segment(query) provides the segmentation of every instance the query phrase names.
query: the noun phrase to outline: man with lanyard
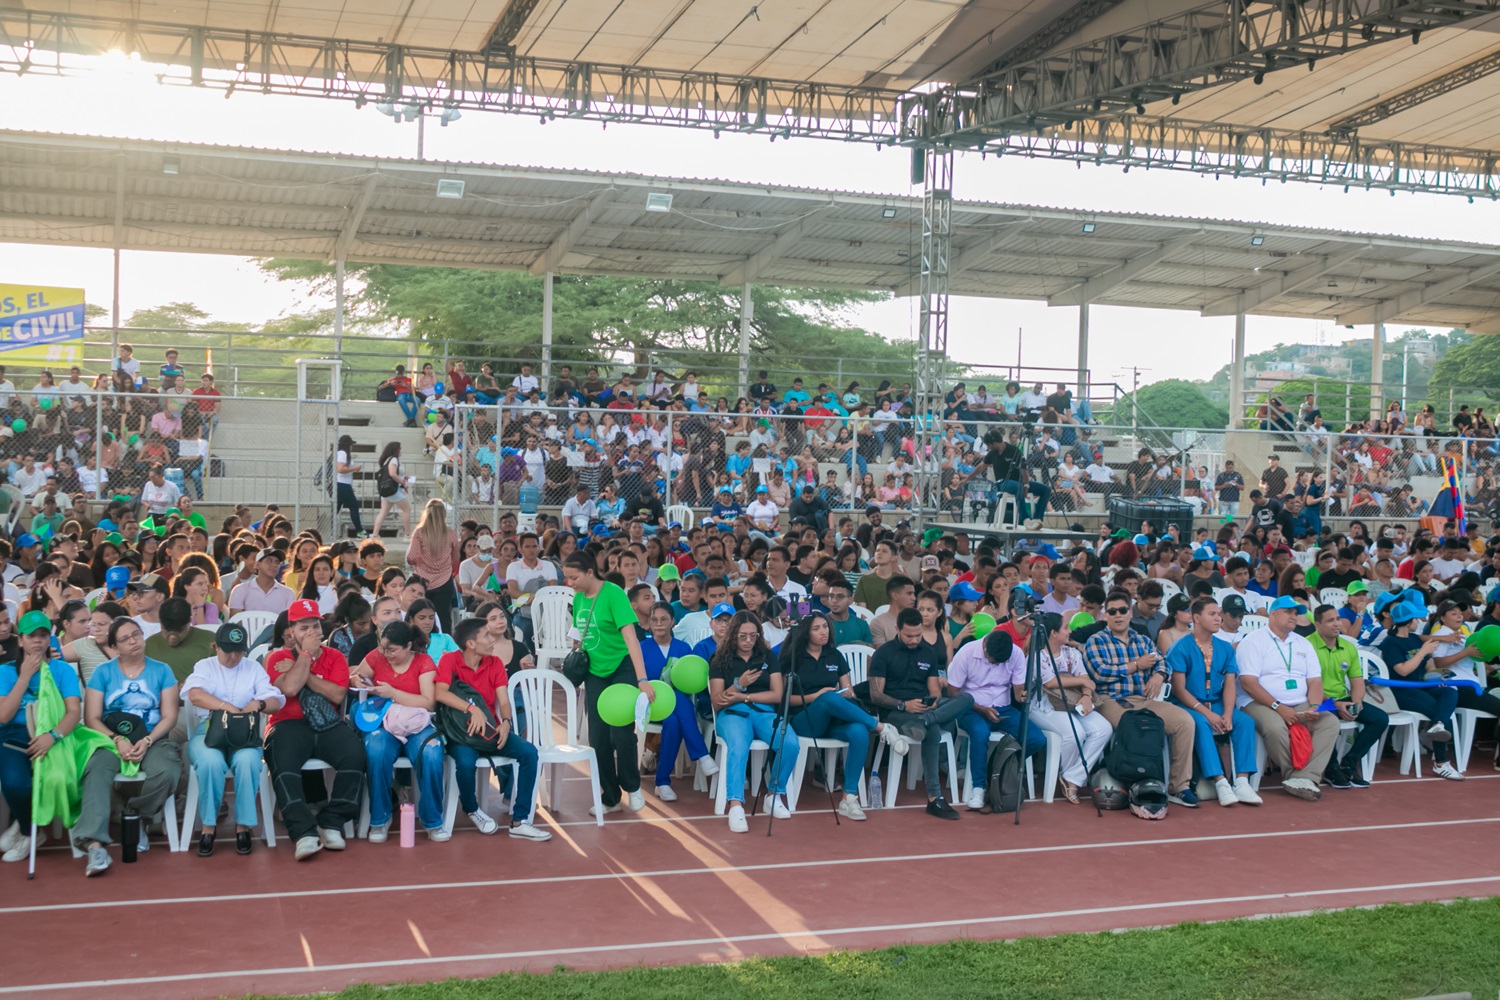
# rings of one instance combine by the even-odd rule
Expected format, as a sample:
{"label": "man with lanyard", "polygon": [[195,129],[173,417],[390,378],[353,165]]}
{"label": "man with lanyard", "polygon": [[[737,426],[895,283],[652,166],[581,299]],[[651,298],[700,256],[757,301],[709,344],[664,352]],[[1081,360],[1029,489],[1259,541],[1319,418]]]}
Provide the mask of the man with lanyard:
{"label": "man with lanyard", "polygon": [[[1169,648],[1165,661],[1172,673],[1172,700],[1190,712],[1196,728],[1195,748],[1202,775],[1213,779],[1220,806],[1263,804],[1251,785],[1255,761],[1254,720],[1235,707],[1238,669],[1233,644],[1217,636],[1221,626],[1221,608],[1212,598],[1200,597],[1191,603],[1192,630]],[[1231,746],[1234,783],[1226,776],[1220,753],[1221,743]]]}
{"label": "man with lanyard", "polygon": [[[996,431],[986,435],[988,450],[982,461],[963,482],[966,483],[976,477],[983,477],[985,468],[989,468],[997,489],[1010,493],[1015,497],[1024,526],[1032,530],[1039,528],[1052,492],[1043,482],[1028,482],[1025,461],[1017,442],[1019,431],[1011,430],[1007,438]],[[1025,497],[1028,493],[1038,499],[1028,518]],[[992,521],[998,504],[998,499],[992,503],[989,514]]]}
{"label": "man with lanyard", "polygon": [[[1291,596],[1282,596],[1270,605],[1268,625],[1246,637],[1235,649],[1241,672],[1239,703],[1254,720],[1270,760],[1276,763],[1283,776],[1282,788],[1293,796],[1314,802],[1321,798],[1320,784],[1337,739],[1340,718],[1320,708],[1324,698],[1322,672],[1318,656],[1309,641],[1292,631],[1303,608]],[[1312,750],[1303,767],[1294,766],[1292,754],[1292,727],[1300,724],[1311,734]]]}
{"label": "man with lanyard", "polygon": [[1143,709],[1159,716],[1163,721],[1170,748],[1169,801],[1195,809],[1200,802],[1191,786],[1195,725],[1187,710],[1157,699],[1169,675],[1168,669],[1151,639],[1130,627],[1131,606],[1128,594],[1119,588],[1109,592],[1104,609],[1107,628],[1091,636],[1083,647],[1085,663],[1097,686],[1096,707],[1113,726],[1118,727],[1120,719],[1127,710]]}
{"label": "man with lanyard", "polygon": [[1366,688],[1363,669],[1356,644],[1341,632],[1341,619],[1337,609],[1327,604],[1318,607],[1314,613],[1315,633],[1308,639],[1319,661],[1324,696],[1331,702],[1339,720],[1355,722],[1360,726],[1351,747],[1339,758],[1336,747],[1323,777],[1333,788],[1365,788],[1370,784],[1363,775],[1361,763],[1368,752],[1379,742],[1389,723],[1389,714],[1365,700]]}

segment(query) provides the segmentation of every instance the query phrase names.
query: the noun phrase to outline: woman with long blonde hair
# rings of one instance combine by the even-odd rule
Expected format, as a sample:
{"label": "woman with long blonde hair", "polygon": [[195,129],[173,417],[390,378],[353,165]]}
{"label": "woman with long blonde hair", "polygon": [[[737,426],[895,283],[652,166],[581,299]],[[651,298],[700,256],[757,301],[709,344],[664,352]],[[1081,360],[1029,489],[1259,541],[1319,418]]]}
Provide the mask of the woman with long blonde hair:
{"label": "woman with long blonde hair", "polygon": [[431,498],[423,508],[417,526],[412,532],[406,558],[413,574],[422,577],[427,585],[427,598],[435,605],[444,633],[451,631],[451,614],[457,602],[454,577],[454,570],[461,560],[461,548],[457,532],[448,526],[446,502],[438,498]]}

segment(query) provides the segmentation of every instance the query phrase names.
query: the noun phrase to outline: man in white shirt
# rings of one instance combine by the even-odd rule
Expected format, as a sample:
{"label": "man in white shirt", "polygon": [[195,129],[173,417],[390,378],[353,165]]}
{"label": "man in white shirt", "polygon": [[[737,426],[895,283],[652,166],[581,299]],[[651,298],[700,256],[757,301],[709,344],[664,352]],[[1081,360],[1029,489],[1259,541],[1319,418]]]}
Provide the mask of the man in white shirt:
{"label": "man in white shirt", "polygon": [[[1338,736],[1339,720],[1335,714],[1317,710],[1324,699],[1321,666],[1311,642],[1292,631],[1302,607],[1291,596],[1282,596],[1270,604],[1268,625],[1241,640],[1235,650],[1240,672],[1240,691],[1237,702],[1254,720],[1270,760],[1276,763],[1283,776],[1282,788],[1295,797],[1316,802],[1321,796],[1320,784]],[[1295,768],[1292,759],[1292,727],[1301,724],[1311,735],[1312,751],[1304,767]],[[1244,770],[1242,763],[1236,762],[1236,770]]]}
{"label": "man in white shirt", "polygon": [[745,514],[748,519],[752,535],[765,537],[776,532],[779,518],[779,507],[769,499],[767,485],[761,484],[756,488],[755,499],[747,506]]}
{"label": "man in white shirt", "polygon": [[160,464],[151,467],[148,480],[142,487],[141,502],[147,507],[150,514],[154,516],[161,516],[170,508],[174,506],[182,493],[175,484],[166,481],[164,476],[165,470]]}
{"label": "man in white shirt", "polygon": [[[534,593],[542,587],[557,584],[561,581],[555,564],[539,559],[540,545],[538,535],[528,531],[517,538],[519,558],[511,562],[505,569],[506,582],[512,600],[517,600],[524,594]],[[526,641],[532,641],[533,631],[530,606],[528,602],[520,608],[515,619],[517,629]]]}
{"label": "man in white shirt", "polygon": [[187,401],[192,399],[191,393],[186,390],[184,384],[184,379],[182,375],[173,375],[170,380],[160,391],[166,411],[173,416],[180,416]]}
{"label": "man in white shirt", "polygon": [[277,577],[284,561],[281,552],[273,547],[260,551],[255,564],[255,576],[249,580],[234,586],[229,594],[229,607],[231,612],[246,611],[270,611],[278,614],[287,610],[295,596],[291,589],[278,582]]}
{"label": "man in white shirt", "polygon": [[72,511],[72,503],[68,495],[60,492],[56,473],[48,473],[42,489],[34,495],[31,501],[32,513],[40,513],[46,500],[50,498],[56,503],[58,511],[70,515]]}
{"label": "man in white shirt", "polygon": [[28,453],[23,456],[20,466],[10,477],[10,483],[20,489],[24,497],[31,498],[44,487],[48,473],[45,467],[37,465],[33,454]]}
{"label": "man in white shirt", "polygon": [[522,364],[519,374],[513,378],[511,385],[517,389],[519,395],[526,396],[530,391],[540,389],[540,380],[532,374],[532,366],[528,364]]}
{"label": "man in white shirt", "polygon": [[[129,385],[134,385],[140,373],[140,362],[133,357],[133,346],[129,344],[120,344],[118,357],[112,361],[111,372],[123,372]],[[0,402],[0,406],[6,405],[8,399],[4,402]]]}
{"label": "man in white shirt", "polygon": [[12,396],[16,391],[15,385],[10,381],[6,375],[4,366],[0,366],[0,409],[8,408]]}
{"label": "man in white shirt", "polygon": [[588,533],[590,523],[596,516],[596,506],[590,495],[590,488],[585,484],[580,484],[573,496],[562,505],[561,514],[563,521],[576,535],[583,536]]}
{"label": "man in white shirt", "polygon": [[1089,478],[1090,488],[1096,492],[1105,492],[1115,481],[1115,471],[1103,461],[1102,457],[1096,455],[1084,471]]}
{"label": "man in white shirt", "polygon": [[790,603],[807,597],[807,591],[804,586],[788,577],[788,572],[791,567],[791,552],[784,546],[777,545],[771,548],[767,553],[765,561],[765,569],[768,583],[778,596]]}
{"label": "man in white shirt", "polygon": [[81,369],[77,366],[72,366],[68,379],[58,384],[57,389],[61,395],[81,395],[93,392],[90,384],[81,378]]}
{"label": "man in white shirt", "polygon": [[127,585],[127,603],[135,622],[142,630],[144,638],[148,639],[162,630],[159,613],[162,602],[170,595],[170,589],[166,579],[154,573],[147,573]]}
{"label": "man in white shirt", "polygon": [[1467,567],[1463,557],[1467,547],[1461,539],[1455,538],[1444,541],[1441,550],[1430,562],[1434,577],[1445,584],[1451,584],[1454,579],[1465,571]]}
{"label": "man in white shirt", "polygon": [[107,471],[97,466],[97,457],[93,449],[88,449],[84,459],[84,465],[76,470],[81,490],[85,494],[92,496],[101,495],[102,488],[107,485],[109,478]]}

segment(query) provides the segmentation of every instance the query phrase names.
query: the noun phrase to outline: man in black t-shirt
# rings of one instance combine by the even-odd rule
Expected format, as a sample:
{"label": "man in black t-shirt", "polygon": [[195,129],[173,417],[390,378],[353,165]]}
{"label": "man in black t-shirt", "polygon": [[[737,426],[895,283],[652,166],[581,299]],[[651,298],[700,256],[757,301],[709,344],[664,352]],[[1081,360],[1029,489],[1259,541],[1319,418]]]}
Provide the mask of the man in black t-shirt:
{"label": "man in black t-shirt", "polygon": [[1262,474],[1261,481],[1267,497],[1274,500],[1280,500],[1288,491],[1289,475],[1280,465],[1279,456],[1273,454],[1267,457],[1268,465]]}
{"label": "man in black t-shirt", "polygon": [[938,755],[942,732],[974,704],[972,696],[964,694],[951,698],[942,696],[940,672],[946,663],[946,654],[943,649],[923,641],[921,615],[913,608],[906,608],[897,615],[897,637],[881,646],[871,658],[868,667],[871,703],[886,712],[886,718],[907,740],[921,742],[922,762],[928,797],[927,813],[948,820],[957,820],[959,815],[942,794]]}
{"label": "man in black t-shirt", "polygon": [[1137,459],[1126,467],[1126,483],[1132,497],[1142,497],[1148,492],[1152,484],[1155,466],[1150,449],[1143,448],[1138,451]]}
{"label": "man in black t-shirt", "polygon": [[[1039,527],[1052,493],[1051,488],[1039,481],[1024,482],[1024,462],[1021,450],[1016,442],[1019,432],[1013,430],[1003,439],[998,433],[987,436],[988,451],[982,461],[964,481],[983,476],[987,467],[998,489],[1015,496],[1019,516],[1023,522],[1030,521],[1038,522],[1032,527]],[[1026,500],[1027,493],[1036,498],[1036,502],[1028,514]],[[998,500],[990,507],[989,518],[993,522]]]}

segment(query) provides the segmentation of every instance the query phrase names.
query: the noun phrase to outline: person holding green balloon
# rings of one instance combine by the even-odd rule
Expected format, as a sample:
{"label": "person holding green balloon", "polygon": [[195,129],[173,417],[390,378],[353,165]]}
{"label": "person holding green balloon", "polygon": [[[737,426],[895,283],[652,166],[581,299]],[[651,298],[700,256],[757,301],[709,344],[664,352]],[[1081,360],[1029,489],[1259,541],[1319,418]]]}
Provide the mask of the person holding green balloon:
{"label": "person holding green balloon", "polygon": [[565,584],[576,592],[572,606],[572,620],[580,650],[589,656],[589,672],[585,680],[585,709],[588,717],[589,743],[596,751],[603,813],[619,812],[623,802],[632,812],[644,809],[645,801],[640,786],[638,750],[632,717],[623,723],[607,721],[601,712],[602,696],[614,685],[634,686],[653,703],[658,693],[647,676],[638,631],[639,620],[623,588],[600,578],[594,556],[587,549],[573,552],[562,564]]}
{"label": "person holding green balloon", "polygon": [[725,642],[720,645],[710,665],[710,691],[716,714],[715,731],[727,747],[724,781],[730,832],[747,833],[749,829],[744,807],[744,787],[752,740],[759,740],[769,745],[775,760],[765,804],[778,820],[792,816],[783,796],[799,754],[782,752],[786,727],[780,724],[778,710],[783,698],[783,675],[774,663],[762,633],[760,620],[751,612],[740,611],[731,619]]}
{"label": "person holding green balloon", "polygon": [[[693,656],[691,647],[684,641],[673,636],[674,618],[671,604],[663,601],[654,604],[649,614],[647,624],[649,636],[641,645],[647,676],[653,681],[669,681],[671,687],[688,695],[695,694],[707,686],[707,663]],[[662,719],[655,780],[655,794],[663,801],[675,801],[677,796],[671,785],[671,778],[680,748],[685,741],[691,759],[697,762],[705,777],[717,773],[717,767],[702,737],[690,697],[675,698],[671,713]],[[700,685],[697,668],[699,662],[703,667]],[[667,677],[663,673],[670,663],[672,669]]]}

